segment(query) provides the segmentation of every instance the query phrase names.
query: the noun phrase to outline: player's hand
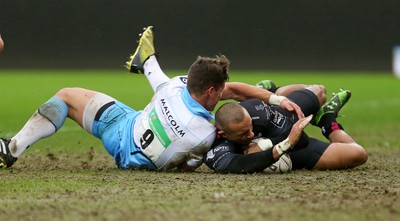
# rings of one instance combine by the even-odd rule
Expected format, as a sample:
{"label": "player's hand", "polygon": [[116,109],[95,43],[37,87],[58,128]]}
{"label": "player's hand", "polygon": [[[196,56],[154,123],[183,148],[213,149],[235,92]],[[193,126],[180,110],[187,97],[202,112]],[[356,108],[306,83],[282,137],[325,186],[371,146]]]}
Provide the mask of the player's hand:
{"label": "player's hand", "polygon": [[305,127],[309,124],[312,119],[312,115],[309,116],[305,118],[301,118],[294,124],[288,137],[290,142],[290,146],[294,147],[293,146],[298,142]]}
{"label": "player's hand", "polygon": [[280,103],[280,107],[281,107],[291,112],[295,112],[297,115],[299,119],[304,118],[304,115],[300,107],[295,103],[286,98],[284,98]]}
{"label": "player's hand", "polygon": [[299,129],[303,130],[307,125],[311,122],[313,115],[311,115],[305,118],[300,119],[295,125],[299,122],[300,122],[298,125]]}

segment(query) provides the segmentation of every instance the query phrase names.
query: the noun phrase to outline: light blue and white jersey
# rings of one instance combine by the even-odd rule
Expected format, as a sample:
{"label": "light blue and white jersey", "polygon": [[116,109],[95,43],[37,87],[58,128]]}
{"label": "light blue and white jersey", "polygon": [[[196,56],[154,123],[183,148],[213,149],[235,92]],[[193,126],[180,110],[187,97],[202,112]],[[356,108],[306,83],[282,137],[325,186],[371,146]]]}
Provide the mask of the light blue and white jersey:
{"label": "light blue and white jersey", "polygon": [[197,167],[201,165],[203,156],[210,148],[215,138],[216,129],[210,121],[213,119],[213,115],[191,97],[186,87],[187,76],[179,76],[171,79],[165,84],[161,85],[149,104],[137,117],[134,126],[133,134],[135,143],[148,158],[156,165],[157,169],[162,170],[173,168],[185,162],[190,162],[191,166]]}

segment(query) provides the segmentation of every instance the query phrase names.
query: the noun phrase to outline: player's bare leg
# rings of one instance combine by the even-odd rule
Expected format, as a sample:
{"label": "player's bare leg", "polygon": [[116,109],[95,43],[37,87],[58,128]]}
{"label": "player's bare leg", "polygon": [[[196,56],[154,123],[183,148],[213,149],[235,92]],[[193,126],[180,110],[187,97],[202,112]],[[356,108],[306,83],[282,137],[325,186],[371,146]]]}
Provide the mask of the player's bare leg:
{"label": "player's bare leg", "polygon": [[276,86],[272,81],[268,80],[264,80],[259,82],[254,86],[256,86],[272,92],[278,95],[285,96],[295,91],[305,88],[313,92],[317,97],[321,107],[326,101],[326,90],[325,86],[321,85],[313,84],[309,85],[303,84],[294,84],[277,87]]}
{"label": "player's bare leg", "polygon": [[88,103],[98,92],[81,88],[64,88],[57,92],[55,96],[61,99],[65,102],[68,107],[68,113],[67,117],[73,120],[78,123],[82,128],[83,126],[83,119],[85,108]]}
{"label": "player's bare leg", "polygon": [[277,89],[275,93],[278,95],[285,96],[293,92],[305,88],[303,89],[307,89],[311,91],[317,96],[319,103],[320,107],[321,106],[326,102],[326,90],[325,86],[321,85],[314,84],[310,85],[300,84],[291,84],[293,85],[288,85],[282,86]]}
{"label": "player's bare leg", "polygon": [[368,154],[364,148],[353,140],[354,139],[343,130],[337,130],[332,132],[329,136],[331,143],[325,151],[317,163],[314,167],[314,169],[324,170],[325,169],[343,169],[352,168],[364,164],[368,159]]}
{"label": "player's bare leg", "polygon": [[39,140],[46,137],[50,136],[60,129],[64,123],[67,117],[68,117],[77,122],[82,127],[82,123],[83,115],[86,105],[97,92],[79,88],[64,88],[38,108],[18,133],[10,139],[1,139],[2,152],[0,150],[0,158],[1,164],[0,168],[10,167],[23,152],[30,146]]}
{"label": "player's bare leg", "polygon": [[316,164],[313,169],[320,170],[343,169],[349,169],[363,164],[367,161],[368,157],[364,149],[360,146],[356,144],[345,144],[345,145],[337,143],[332,143],[327,149]]}
{"label": "player's bare leg", "polygon": [[319,112],[319,116],[314,119],[314,123],[318,123],[322,130],[323,134],[331,143],[325,151],[313,169],[343,169],[355,167],[365,163],[368,158],[368,154],[362,146],[355,142],[353,138],[344,131],[342,126],[336,120],[339,111],[349,99],[352,94],[348,91],[342,91],[332,97],[326,104],[322,106]]}

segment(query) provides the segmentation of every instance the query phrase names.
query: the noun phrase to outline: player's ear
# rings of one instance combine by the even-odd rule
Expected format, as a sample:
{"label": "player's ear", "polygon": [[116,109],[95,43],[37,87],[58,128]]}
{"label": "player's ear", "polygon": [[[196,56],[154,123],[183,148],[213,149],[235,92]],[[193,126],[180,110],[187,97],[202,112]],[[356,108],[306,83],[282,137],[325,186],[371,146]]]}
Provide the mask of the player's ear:
{"label": "player's ear", "polygon": [[226,136],[225,132],[221,130],[219,130],[218,133],[219,135],[225,138]]}
{"label": "player's ear", "polygon": [[215,90],[214,87],[209,87],[206,91],[207,95],[211,96],[215,91],[213,90]]}

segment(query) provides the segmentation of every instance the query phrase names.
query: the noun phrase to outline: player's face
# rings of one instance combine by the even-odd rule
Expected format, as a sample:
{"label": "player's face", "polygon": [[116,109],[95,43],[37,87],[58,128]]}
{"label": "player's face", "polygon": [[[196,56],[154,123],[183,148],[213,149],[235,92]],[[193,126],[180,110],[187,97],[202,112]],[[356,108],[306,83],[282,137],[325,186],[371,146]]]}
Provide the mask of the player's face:
{"label": "player's face", "polygon": [[243,121],[239,123],[230,122],[229,126],[229,130],[225,131],[223,136],[228,140],[235,143],[243,145],[248,145],[254,137],[252,122],[251,118],[248,113],[246,113]]}

